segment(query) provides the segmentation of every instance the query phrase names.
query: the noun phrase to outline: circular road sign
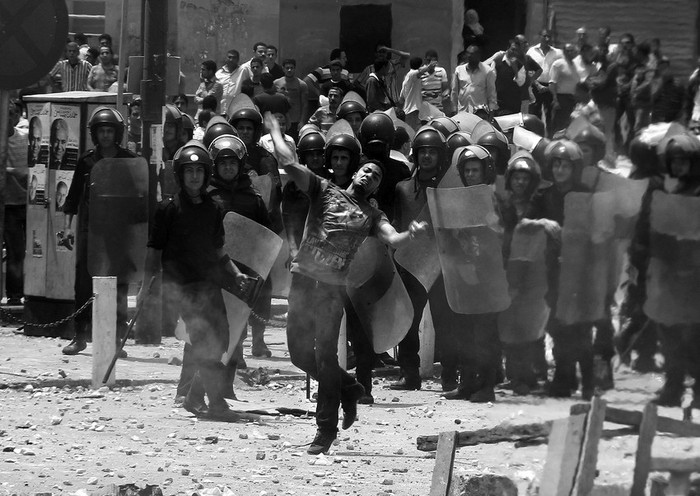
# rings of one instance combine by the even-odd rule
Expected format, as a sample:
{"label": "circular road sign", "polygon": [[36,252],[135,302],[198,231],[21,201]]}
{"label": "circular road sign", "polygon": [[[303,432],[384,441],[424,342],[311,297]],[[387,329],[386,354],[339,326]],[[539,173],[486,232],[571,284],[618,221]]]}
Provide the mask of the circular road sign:
{"label": "circular road sign", "polygon": [[22,88],[34,83],[49,72],[58,60],[64,50],[68,33],[68,11],[64,0],[0,0],[0,51],[3,55],[3,62],[0,66],[0,89],[13,89]]}

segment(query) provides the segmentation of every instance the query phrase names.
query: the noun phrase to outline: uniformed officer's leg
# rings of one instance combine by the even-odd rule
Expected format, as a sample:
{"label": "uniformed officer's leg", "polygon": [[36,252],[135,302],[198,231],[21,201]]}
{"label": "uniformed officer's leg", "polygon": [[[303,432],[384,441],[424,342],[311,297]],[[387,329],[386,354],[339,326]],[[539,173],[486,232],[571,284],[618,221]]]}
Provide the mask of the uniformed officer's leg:
{"label": "uniformed officer's leg", "polygon": [[587,401],[592,398],[594,391],[594,382],[595,378],[594,369],[594,357],[593,346],[592,325],[588,323],[582,323],[572,326],[571,334],[572,352],[575,353],[577,363],[578,363],[581,375],[581,390],[582,398]]}
{"label": "uniformed officer's leg", "polygon": [[411,300],[414,314],[412,323],[404,339],[399,343],[398,352],[398,361],[401,368],[401,377],[399,381],[390,385],[389,388],[396,390],[417,390],[421,388],[421,380],[419,371],[420,365],[420,341],[419,328],[425,306],[428,299],[428,295],[423,286],[414,276],[404,269],[399,267],[398,271]]}
{"label": "uniformed officer's leg", "polygon": [[474,337],[473,341],[479,384],[479,389],[468,398],[470,402],[480,403],[491,402],[495,400],[495,388],[501,363],[501,350],[497,327],[497,312],[473,315],[473,321]]}
{"label": "uniformed officer's leg", "polygon": [[662,350],[664,357],[664,367],[665,381],[655,400],[659,405],[666,406],[680,406],[682,397],[684,390],[684,384],[686,369],[686,350],[684,349],[683,330],[683,325],[668,326],[662,324],[658,324],[658,328],[662,346]]}
{"label": "uniformed officer's leg", "polygon": [[[75,309],[77,310],[83,306],[92,296],[93,292],[92,287],[92,280],[87,267],[88,246],[87,241],[88,233],[80,231],[76,240],[76,272],[74,288],[75,290]],[[68,355],[75,355],[86,348],[86,344],[90,336],[91,319],[92,313],[89,306],[74,318],[74,326],[75,334],[73,339],[70,344],[63,348],[62,353]]]}
{"label": "uniformed officer's leg", "polygon": [[265,321],[269,320],[271,313],[272,281],[270,277],[264,283],[259,296],[253,308],[255,315],[251,315],[249,322],[251,328],[252,338],[252,348],[251,352],[254,357],[271,357],[272,354],[264,341]]}
{"label": "uniformed officer's leg", "polygon": [[435,331],[435,342],[442,368],[441,376],[442,390],[446,392],[453,391],[459,386],[458,370],[462,365],[459,351],[466,339],[470,335],[470,331],[465,331],[463,324],[463,317],[456,313],[450,308],[445,291],[444,280],[441,275],[435,282],[428,294]]}
{"label": "uniformed officer's leg", "polygon": [[552,397],[570,397],[572,388],[576,381],[575,377],[576,365],[573,346],[571,342],[571,326],[567,326],[560,323],[555,319],[551,319],[548,329],[553,341],[553,355],[555,363],[555,368],[553,377],[548,389],[548,395]]}

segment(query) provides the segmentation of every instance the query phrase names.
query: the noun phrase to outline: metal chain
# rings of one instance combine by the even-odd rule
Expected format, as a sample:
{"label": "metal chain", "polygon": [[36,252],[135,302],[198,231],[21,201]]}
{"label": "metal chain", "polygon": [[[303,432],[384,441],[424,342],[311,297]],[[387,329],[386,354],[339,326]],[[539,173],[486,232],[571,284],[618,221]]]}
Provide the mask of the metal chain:
{"label": "metal chain", "polygon": [[78,309],[73,313],[65,317],[54,322],[46,323],[40,323],[28,322],[18,318],[5,309],[0,307],[0,315],[4,319],[6,319],[12,322],[22,324],[23,327],[28,326],[42,329],[59,327],[73,319],[82,313],[85,309],[91,305],[95,298],[94,294]]}

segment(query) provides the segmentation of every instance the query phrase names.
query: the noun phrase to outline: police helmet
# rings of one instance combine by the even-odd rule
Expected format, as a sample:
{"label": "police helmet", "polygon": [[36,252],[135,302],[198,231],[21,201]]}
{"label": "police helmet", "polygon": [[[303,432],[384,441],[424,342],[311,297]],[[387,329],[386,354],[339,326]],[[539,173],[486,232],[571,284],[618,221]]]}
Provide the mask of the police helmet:
{"label": "police helmet", "polygon": [[583,165],[583,157],[579,145],[570,140],[562,139],[553,141],[548,146],[544,153],[545,156],[546,170],[548,177],[552,177],[552,169],[553,161],[557,159],[570,161],[574,167],[574,180],[576,183],[580,182]]}
{"label": "police helmet", "polygon": [[509,161],[505,176],[505,190],[512,190],[510,183],[513,174],[520,171],[529,173],[531,178],[528,195],[531,195],[537,188],[541,181],[541,171],[539,166],[533,157],[529,152],[523,150],[514,154]]}
{"label": "police helmet", "polygon": [[394,140],[395,129],[393,121],[388,115],[381,112],[374,112],[365,118],[362,123],[360,129],[360,140],[363,148],[368,149],[374,147],[379,148],[383,146],[386,149],[383,151],[388,151]]}
{"label": "police helmet", "polygon": [[487,149],[480,145],[469,145],[455,150],[452,160],[452,166],[456,167],[463,182],[465,165],[468,160],[476,160],[480,162],[482,166],[484,184],[492,184],[495,182],[496,174],[493,158]]}
{"label": "police helmet", "polygon": [[447,147],[445,138],[439,130],[431,126],[427,125],[423,126],[417,131],[412,143],[412,152],[415,164],[417,163],[418,151],[421,148],[434,148],[438,150],[439,154],[439,165],[441,170],[445,167]]}
{"label": "police helmet", "polygon": [[522,114],[522,127],[542,137],[546,136],[545,135],[545,126],[542,120],[533,114]]}
{"label": "police helmet", "polygon": [[350,154],[350,169],[351,173],[357,170],[360,161],[361,149],[360,145],[354,136],[346,134],[336,134],[327,141],[325,147],[325,158],[326,166],[330,167],[332,151],[337,148],[347,150]]}
{"label": "police helmet", "polygon": [[184,183],[183,179],[184,167],[189,164],[199,164],[203,166],[205,171],[205,179],[202,188],[202,192],[206,191],[206,188],[212,175],[213,169],[213,162],[210,154],[201,142],[195,140],[191,140],[177,150],[173,158],[173,166],[176,179],[182,187]]}
{"label": "police helmet", "polygon": [[220,116],[213,116],[210,120],[207,125],[202,141],[204,146],[208,148],[216,137],[226,134],[235,136],[238,134],[230,123],[224,118]]}
{"label": "police helmet", "polygon": [[349,114],[356,113],[360,113],[364,119],[367,115],[367,111],[365,107],[359,102],[352,100],[346,100],[339,105],[337,109],[336,114],[339,119],[345,119]]}
{"label": "police helmet", "polygon": [[446,140],[452,133],[459,131],[459,126],[455,121],[448,117],[438,117],[433,119],[428,122],[428,126],[432,127],[438,130],[443,136]]}
{"label": "police helmet", "polygon": [[472,141],[469,133],[461,131],[453,133],[448,137],[446,142],[450,159],[450,160],[456,150],[459,148],[467,146],[474,144]]}
{"label": "police helmet", "polygon": [[97,138],[97,128],[104,126],[115,128],[115,144],[119,145],[122,141],[125,129],[125,125],[123,117],[116,109],[104,106],[102,106],[95,109],[90,118],[89,123],[90,134],[94,145],[98,145]]}
{"label": "police helmet", "polygon": [[491,154],[495,149],[497,152],[495,165],[497,173],[504,174],[510,157],[510,150],[507,139],[503,133],[497,130],[493,130],[484,134],[477,140],[477,144],[486,148]]}

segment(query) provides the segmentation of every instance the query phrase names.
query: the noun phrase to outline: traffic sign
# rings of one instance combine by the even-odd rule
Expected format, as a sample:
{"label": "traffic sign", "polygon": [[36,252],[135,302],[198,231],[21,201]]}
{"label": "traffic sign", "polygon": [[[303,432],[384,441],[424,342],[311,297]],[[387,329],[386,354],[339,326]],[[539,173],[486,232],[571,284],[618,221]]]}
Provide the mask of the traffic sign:
{"label": "traffic sign", "polygon": [[0,65],[0,89],[17,89],[33,84],[48,73],[58,60],[64,50],[68,33],[68,11],[64,0],[0,0],[0,51],[3,55],[3,61]]}

